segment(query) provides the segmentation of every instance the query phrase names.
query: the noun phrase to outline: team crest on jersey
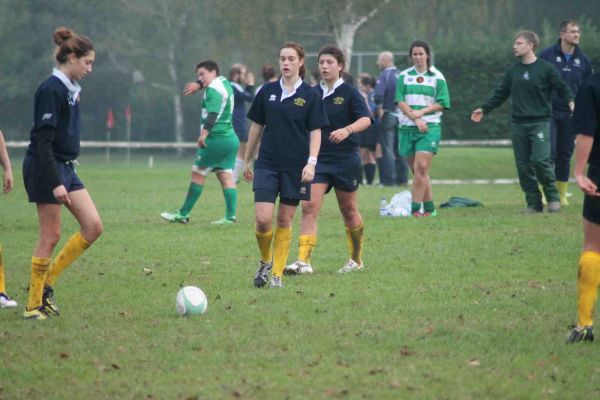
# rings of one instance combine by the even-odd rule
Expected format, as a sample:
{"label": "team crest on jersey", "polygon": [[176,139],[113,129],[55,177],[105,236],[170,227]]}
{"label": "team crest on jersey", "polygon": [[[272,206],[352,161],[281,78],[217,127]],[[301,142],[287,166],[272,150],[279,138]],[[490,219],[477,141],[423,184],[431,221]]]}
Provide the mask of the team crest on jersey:
{"label": "team crest on jersey", "polygon": [[424,78],[421,76],[419,76],[416,80],[419,84],[424,82]]}
{"label": "team crest on jersey", "polygon": [[557,56],[556,58],[556,62],[562,62],[562,60],[560,56]]}
{"label": "team crest on jersey", "polygon": [[301,107],[305,105],[306,101],[305,99],[301,98],[297,98],[294,100],[294,104],[297,106]]}
{"label": "team crest on jersey", "polygon": [[574,60],[574,64],[577,66],[580,66],[580,62],[581,63],[579,58],[575,58]]}
{"label": "team crest on jersey", "polygon": [[269,101],[276,101],[276,96],[275,94],[271,94],[269,98]]}
{"label": "team crest on jersey", "polygon": [[345,99],[342,97],[338,96],[333,99],[333,103],[336,105],[341,105],[343,104]]}
{"label": "team crest on jersey", "polygon": [[525,80],[529,80],[530,78],[528,71],[525,71],[523,75],[523,79]]}

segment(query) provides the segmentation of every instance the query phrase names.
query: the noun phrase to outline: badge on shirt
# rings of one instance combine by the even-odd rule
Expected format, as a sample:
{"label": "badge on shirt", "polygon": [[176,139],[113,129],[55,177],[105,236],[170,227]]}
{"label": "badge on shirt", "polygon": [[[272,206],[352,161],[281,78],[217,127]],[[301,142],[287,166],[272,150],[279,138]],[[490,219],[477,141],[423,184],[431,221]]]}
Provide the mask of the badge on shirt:
{"label": "badge on shirt", "polygon": [[305,99],[301,98],[297,98],[295,99],[294,100],[294,104],[297,106],[301,107],[305,105],[306,101]]}
{"label": "badge on shirt", "polygon": [[580,62],[581,63],[579,58],[575,58],[574,61],[575,66],[580,66]]}
{"label": "badge on shirt", "polygon": [[419,83],[420,84],[424,82],[424,78],[420,76],[416,79],[417,83]]}
{"label": "badge on shirt", "polygon": [[523,75],[523,79],[525,80],[529,80],[530,79],[528,71],[525,71]]}
{"label": "badge on shirt", "polygon": [[344,102],[344,98],[338,96],[333,99],[333,103],[336,105],[342,105]]}
{"label": "badge on shirt", "polygon": [[276,101],[276,96],[275,94],[271,94],[269,98],[269,101]]}
{"label": "badge on shirt", "polygon": [[560,62],[558,63],[562,62],[562,60],[560,56],[557,56],[556,58],[556,62]]}

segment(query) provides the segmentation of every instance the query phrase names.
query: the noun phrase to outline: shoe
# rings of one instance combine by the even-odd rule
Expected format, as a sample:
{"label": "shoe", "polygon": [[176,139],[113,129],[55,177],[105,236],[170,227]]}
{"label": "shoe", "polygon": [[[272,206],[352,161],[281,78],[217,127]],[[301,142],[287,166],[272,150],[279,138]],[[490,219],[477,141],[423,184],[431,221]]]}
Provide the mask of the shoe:
{"label": "shoe", "polygon": [[220,225],[233,224],[237,222],[236,218],[234,216],[233,219],[229,219],[225,217],[221,218],[221,219],[211,222],[211,224],[216,225]]}
{"label": "shoe", "polygon": [[49,316],[43,305],[30,311],[26,309],[23,314],[23,318],[29,320],[45,320],[49,318]]}
{"label": "shoe", "polygon": [[311,265],[302,261],[298,260],[292,264],[285,266],[284,270],[284,274],[289,275],[296,275],[311,274],[313,273],[313,269]]}
{"label": "shoe", "polygon": [[587,342],[591,342],[594,340],[593,327],[591,326],[585,326],[584,328],[580,329],[576,327],[573,327],[566,341],[567,344],[570,344],[582,341]]}
{"label": "shoe", "polygon": [[11,308],[17,307],[17,302],[4,293],[0,291],[0,309]]}
{"label": "shoe", "polygon": [[159,215],[165,220],[169,222],[178,222],[183,224],[187,224],[189,221],[189,215],[183,215],[178,211],[177,211],[173,213],[165,212],[164,212]]}
{"label": "shoe", "polygon": [[411,216],[414,217],[422,217],[425,215],[419,211],[415,211],[411,213]]}
{"label": "shoe", "polygon": [[42,306],[44,307],[47,314],[54,314],[57,316],[61,314],[58,307],[54,301],[53,292],[53,288],[49,286],[44,286],[42,297]]}
{"label": "shoe", "polygon": [[272,267],[272,262],[265,263],[261,259],[260,264],[260,265],[258,269],[254,278],[254,286],[258,288],[263,287],[267,284],[268,280],[268,273],[271,271]]}
{"label": "shoe", "polygon": [[282,288],[282,281],[281,277],[273,276],[272,276],[270,284],[270,288]]}
{"label": "shoe", "polygon": [[560,211],[561,204],[558,201],[548,202],[548,212],[551,213],[555,213]]}
{"label": "shoe", "polygon": [[540,213],[544,210],[532,207],[527,207],[521,211],[521,214],[533,214]]}
{"label": "shoe", "polygon": [[438,216],[437,210],[433,210],[435,211],[429,212],[425,211],[425,212],[421,214],[421,216],[426,217],[434,217]]}
{"label": "shoe", "polygon": [[365,268],[364,267],[361,263],[360,265],[353,260],[351,258],[342,268],[338,270],[338,273],[346,273],[354,271],[361,271]]}

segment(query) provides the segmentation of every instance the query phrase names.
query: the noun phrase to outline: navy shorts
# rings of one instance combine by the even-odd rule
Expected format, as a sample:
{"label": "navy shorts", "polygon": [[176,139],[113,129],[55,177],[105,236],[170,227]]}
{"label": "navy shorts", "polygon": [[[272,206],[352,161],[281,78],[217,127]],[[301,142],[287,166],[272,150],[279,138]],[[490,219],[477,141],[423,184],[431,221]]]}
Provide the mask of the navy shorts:
{"label": "navy shorts", "polygon": [[[28,195],[29,202],[36,203],[59,204],[52,192],[54,188],[49,187],[48,183],[43,181],[40,175],[40,168],[37,157],[29,155],[24,158],[23,167],[23,177],[26,191]],[[71,162],[67,163],[56,161],[56,164],[60,178],[68,193],[86,188],[77,175],[74,167]]]}
{"label": "navy shorts", "polygon": [[372,151],[375,151],[378,140],[378,134],[379,126],[375,125],[375,126],[372,125],[366,130],[359,134],[360,140],[360,148],[366,148]]}
{"label": "navy shorts", "polygon": [[253,189],[255,196],[255,202],[267,202],[274,203],[278,195],[281,203],[292,205],[298,205],[300,200],[310,200],[310,184],[301,182],[301,173],[291,172],[276,171],[265,169],[256,169],[254,172]]}
{"label": "navy shorts", "polygon": [[[585,195],[584,199],[583,208],[583,217],[588,221],[600,225],[600,198]],[[587,177],[597,185],[600,185],[600,165],[589,164]]]}
{"label": "navy shorts", "polygon": [[240,142],[245,143],[248,141],[248,130],[245,126],[243,127],[237,127],[239,128],[234,127],[235,134],[236,134]]}
{"label": "navy shorts", "polygon": [[319,159],[316,167],[315,176],[313,183],[325,183],[329,185],[327,193],[333,188],[348,192],[353,192],[358,189],[361,176],[361,161],[357,152],[349,158],[332,161]]}

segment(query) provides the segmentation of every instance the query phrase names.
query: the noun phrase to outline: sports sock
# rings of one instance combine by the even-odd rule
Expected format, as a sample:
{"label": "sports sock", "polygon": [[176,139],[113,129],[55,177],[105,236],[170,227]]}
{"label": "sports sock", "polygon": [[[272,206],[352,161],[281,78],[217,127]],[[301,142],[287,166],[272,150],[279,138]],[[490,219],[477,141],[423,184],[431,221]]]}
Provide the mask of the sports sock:
{"label": "sports sock", "polygon": [[560,202],[561,206],[568,206],[569,204],[567,198],[568,182],[558,181],[557,180],[556,184],[560,197]]}
{"label": "sports sock", "polygon": [[357,227],[351,229],[346,225],[346,234],[348,241],[349,248],[350,254],[350,258],[356,262],[357,264],[362,265],[362,253],[364,230],[364,224],[362,223]]}
{"label": "sports sock", "polygon": [[269,230],[268,232],[261,232],[255,231],[255,233],[260,253],[261,253],[261,260],[266,263],[271,262],[272,258],[272,251],[271,246],[273,235],[273,231]]}
{"label": "sports sock", "polygon": [[376,164],[367,164],[363,165],[364,174],[366,179],[367,184],[369,185],[373,184],[374,179],[376,170]]}
{"label": "sports sock", "polygon": [[5,283],[5,272],[3,258],[3,249],[1,243],[0,246],[0,293],[4,293],[6,292]]}
{"label": "sports sock", "polygon": [[229,220],[233,220],[236,218],[237,198],[237,188],[227,188],[222,190],[224,195],[226,206],[226,218]]}
{"label": "sports sock", "polygon": [[236,160],[233,172],[233,178],[235,182],[238,182],[240,175],[241,170],[242,172],[243,164],[243,160],[238,158],[236,158]]}
{"label": "sports sock", "polygon": [[593,322],[593,315],[597,298],[597,293],[600,282],[600,253],[596,252],[585,251],[581,255],[579,260],[578,279],[578,326],[592,326]]}
{"label": "sports sock", "polygon": [[191,211],[197,201],[200,197],[202,193],[203,189],[203,185],[198,184],[191,181],[186,198],[180,210],[180,214],[187,216]]}
{"label": "sports sock", "polygon": [[547,205],[547,200],[544,191],[543,187],[539,182],[538,185],[538,189],[540,192],[542,196],[542,203],[543,205]]}
{"label": "sports sock", "polygon": [[298,259],[303,262],[310,264],[310,259],[313,248],[316,246],[317,240],[317,235],[300,235],[298,239],[299,244],[299,248]]}
{"label": "sports sock", "polygon": [[90,245],[81,234],[80,232],[77,232],[71,236],[49,267],[47,277],[45,283],[48,286],[53,286],[58,276],[63,273],[65,269],[87,249]]}
{"label": "sports sock", "polygon": [[26,310],[32,310],[41,306],[42,304],[42,297],[44,285],[50,263],[50,258],[44,258],[32,257],[31,272],[28,299]]}
{"label": "sports sock", "polygon": [[277,227],[274,239],[274,247],[273,251],[274,255],[273,262],[273,275],[277,277],[281,277],[287,260],[290,248],[291,242],[292,227],[287,228]]}
{"label": "sports sock", "polygon": [[420,212],[422,203],[420,202],[413,202],[415,201],[411,202],[411,213]]}
{"label": "sports sock", "polygon": [[424,212],[432,213],[435,209],[434,201],[432,200],[431,200],[423,203]]}

